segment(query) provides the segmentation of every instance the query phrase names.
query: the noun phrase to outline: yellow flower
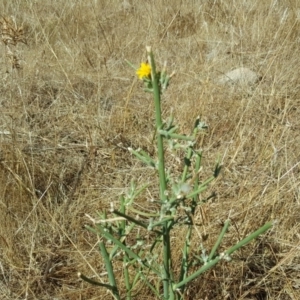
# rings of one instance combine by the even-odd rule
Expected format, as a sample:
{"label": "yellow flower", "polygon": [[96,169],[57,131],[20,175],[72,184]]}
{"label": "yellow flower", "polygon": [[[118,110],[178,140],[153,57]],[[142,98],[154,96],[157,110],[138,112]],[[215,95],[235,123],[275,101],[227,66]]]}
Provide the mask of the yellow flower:
{"label": "yellow flower", "polygon": [[148,77],[149,79],[151,72],[151,66],[147,63],[141,63],[141,64],[140,68],[136,71],[137,76],[138,74],[139,79],[144,79],[142,78]]}

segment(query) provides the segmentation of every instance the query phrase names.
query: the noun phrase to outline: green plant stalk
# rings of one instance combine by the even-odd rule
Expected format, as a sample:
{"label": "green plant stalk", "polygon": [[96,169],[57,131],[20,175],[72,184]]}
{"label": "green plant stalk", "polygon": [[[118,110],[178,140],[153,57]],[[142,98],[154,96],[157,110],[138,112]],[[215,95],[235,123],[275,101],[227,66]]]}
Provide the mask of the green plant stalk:
{"label": "green plant stalk", "polygon": [[213,259],[214,256],[222,241],[224,236],[227,231],[230,224],[230,220],[226,220],[222,230],[216,242],[209,255],[208,260],[209,262],[212,258]]}
{"label": "green plant stalk", "polygon": [[[138,263],[151,270],[157,275],[160,275],[160,272],[151,266],[144,260],[142,260],[142,258],[130,249],[108,232],[107,233],[106,229],[101,226],[96,227],[100,230],[101,236],[105,237],[107,240],[111,241],[125,252],[128,256],[130,258],[134,260],[137,260]],[[99,232],[88,226],[85,227],[96,234],[99,234]]]}
{"label": "green plant stalk", "polygon": [[226,251],[225,250],[225,254],[230,255],[238,249],[247,244],[251,241],[256,238],[263,233],[273,226],[273,222],[269,222],[264,225],[264,226],[260,228],[238,243],[237,244]]}
{"label": "green plant stalk", "polygon": [[[123,217],[129,221],[135,224],[148,230],[149,229],[149,225],[146,224],[135,219],[134,218],[120,212],[116,210],[113,210],[113,213],[119,216]],[[162,234],[162,232],[157,230],[151,230],[154,232],[160,235]]]}
{"label": "green plant stalk", "polygon": [[[130,249],[128,248],[121,242],[108,232],[107,233],[106,229],[101,226],[97,226],[97,230],[98,228],[100,232],[100,235],[110,241],[111,241],[117,246],[127,253],[129,257],[138,261],[139,263],[144,264],[142,258],[140,257]],[[87,229],[96,234],[99,235],[99,232],[96,230],[88,226],[86,226]],[[160,274],[158,273],[160,272],[156,271],[157,274]],[[148,265],[144,265],[147,267],[148,267]]]}
{"label": "green plant stalk", "polygon": [[158,132],[159,134],[165,136],[163,137],[169,138],[181,140],[188,141],[194,141],[194,138],[189,136],[182,135],[173,133],[171,133],[168,131],[162,130],[158,130]]}
{"label": "green plant stalk", "polygon": [[105,246],[102,240],[99,244],[99,246],[102,256],[104,260],[106,269],[108,273],[108,276],[109,282],[112,287],[112,291],[115,298],[119,300],[120,298],[119,292],[117,286],[117,284],[115,278],[112,264]]}
{"label": "green plant stalk", "polygon": [[215,265],[226,256],[229,257],[230,255],[231,254],[237,250],[250,242],[261,234],[268,230],[274,224],[271,222],[269,222],[253,233],[246,238],[241,241],[234,246],[224,252],[223,255],[218,256],[212,260],[208,262],[197,271],[188,277],[184,280],[178,283],[173,285],[173,290],[176,290],[185,285],[199,276],[211,268]]}
{"label": "green plant stalk", "polygon": [[181,197],[171,198],[168,203],[169,208],[170,207],[173,207],[177,203],[183,200],[183,199],[187,199],[194,198],[196,204],[198,201],[198,196],[201,192],[205,191],[208,187],[208,184],[216,178],[213,176],[212,176],[200,185],[198,183],[196,186],[197,189],[193,188],[195,189],[189,194],[183,197]]}
{"label": "green plant stalk", "polygon": [[[181,181],[184,182],[186,182],[189,169],[189,167],[190,167],[188,163],[185,163],[184,169],[183,169]],[[191,159],[193,154],[193,150],[192,147],[189,147],[187,151],[187,155],[186,155],[185,159],[190,162]]]}
{"label": "green plant stalk", "polygon": [[181,288],[191,281],[198,277],[206,271],[208,270],[218,263],[222,258],[218,256],[213,260],[210,261],[203,266],[197,271],[191,275],[180,282],[176,284],[173,285],[173,289],[174,291]]}
{"label": "green plant stalk", "polygon": [[141,187],[142,188],[137,189],[134,182],[132,181],[131,180],[131,185],[130,190],[128,194],[124,200],[126,200],[125,203],[126,206],[128,206],[133,203],[134,199],[140,194],[147,188],[149,184],[146,184]]}
{"label": "green plant stalk", "polygon": [[157,213],[148,213],[140,211],[132,207],[128,207],[129,210],[134,213],[141,216],[150,217],[148,218],[153,217],[159,217],[159,214]]}
{"label": "green plant stalk", "polygon": [[172,126],[170,128],[167,123],[166,126],[167,124],[167,127],[165,131],[163,130],[160,131],[160,133],[166,133],[173,134],[178,129],[176,126]]}
{"label": "green plant stalk", "polygon": [[160,297],[158,291],[158,289],[157,289],[149,282],[147,278],[143,273],[141,270],[138,274],[145,283],[152,291],[156,296],[158,300]]}
{"label": "green plant stalk", "polygon": [[141,268],[140,266],[138,271],[137,271],[132,283],[132,287],[134,287],[138,281],[139,281],[141,276],[140,273]]}
{"label": "green plant stalk", "polygon": [[202,192],[208,188],[208,184],[215,179],[215,177],[211,177],[200,185],[197,190],[195,190],[186,196],[186,198],[192,198],[197,195],[198,195]]}
{"label": "green plant stalk", "polygon": [[[156,123],[157,139],[158,157],[159,161],[158,166],[159,177],[160,193],[160,200],[164,203],[168,202],[167,201],[166,191],[167,189],[165,169],[164,153],[163,136],[157,132],[162,129],[162,124],[161,101],[160,97],[161,93],[158,83],[158,76],[156,72],[155,60],[152,52],[151,47],[147,47],[148,58],[151,68],[151,75],[155,108],[155,117]],[[168,222],[166,221],[163,226],[163,264],[163,283],[164,297],[166,300],[169,299],[169,292],[172,290],[170,284],[171,253],[170,244],[170,230],[168,226]]]}
{"label": "green plant stalk", "polygon": [[144,223],[138,220],[136,220],[136,219],[125,214],[116,210],[113,210],[113,213],[124,218],[129,221],[135,223],[137,225],[146,229],[148,228],[147,224]]}
{"label": "green plant stalk", "polygon": [[[131,300],[131,293],[132,285],[130,284],[130,280],[129,271],[127,266],[130,259],[129,258],[126,252],[125,252],[123,260],[123,270],[125,283],[126,289],[126,300]],[[126,233],[126,220],[121,220],[119,229],[120,228],[122,236],[125,237]],[[120,209],[121,213],[125,214],[125,200],[123,194],[120,199]],[[130,232],[135,225],[135,224],[133,223],[130,227]],[[125,239],[120,240],[123,242],[125,246]]]}
{"label": "green plant stalk", "polygon": [[220,165],[220,159],[218,159],[214,172],[214,175],[213,175],[216,179],[220,173],[221,169],[222,169],[222,165]]}
{"label": "green plant stalk", "polygon": [[80,273],[79,276],[81,279],[93,285],[100,286],[100,287],[104,287],[112,291],[113,291],[114,287],[108,284],[101,283],[93,280]]}
{"label": "green plant stalk", "polygon": [[141,153],[138,151],[134,150],[130,148],[129,151],[135,155],[136,157],[147,165],[151,167],[156,168],[156,165],[152,158],[151,158],[147,155],[145,153]]}
{"label": "green plant stalk", "polygon": [[126,298],[127,300],[131,300],[131,293],[132,285],[130,283],[130,279],[128,267],[128,263],[129,259],[126,253],[125,254],[123,259],[124,277],[126,289]]}
{"label": "green plant stalk", "polygon": [[[188,263],[190,248],[190,244],[192,233],[192,226],[190,225],[187,232],[184,245],[182,258],[181,269],[179,279],[179,283],[187,278],[188,271],[188,267],[189,265]],[[185,289],[185,285],[183,285],[180,290],[183,292]]]}
{"label": "green plant stalk", "polygon": [[[120,200],[120,212],[124,214],[125,214],[125,200],[124,195],[121,195]],[[125,234],[126,226],[126,220],[122,220],[121,223],[121,225],[120,226],[124,234]]]}
{"label": "green plant stalk", "polygon": [[[126,237],[132,230],[135,226],[135,224],[133,223],[127,227],[126,231],[123,231],[123,234],[121,234],[120,242],[124,243],[124,241]],[[113,259],[117,252],[119,248],[119,246],[117,245],[115,245],[112,250],[111,250],[109,255],[110,259]],[[122,220],[121,222],[123,222]]]}
{"label": "green plant stalk", "polygon": [[[146,229],[149,230],[149,225],[148,225],[145,223],[139,221],[134,218],[127,215],[123,214],[120,212],[116,210],[113,210],[113,213],[116,215],[124,218],[130,222]],[[161,231],[157,230],[152,230],[151,228],[151,230],[159,235],[163,234],[162,233]]]}
{"label": "green plant stalk", "polygon": [[[159,88],[155,62],[153,54],[150,47],[147,47],[148,57],[149,62],[151,67],[151,77],[153,89],[154,102],[155,106],[155,110],[156,130],[157,132],[162,129],[162,123],[163,125],[162,118],[161,107],[160,88]],[[160,193],[160,197],[161,201],[166,202],[166,192],[165,194],[167,188],[166,183],[165,166],[164,153],[163,138],[161,134],[157,134],[157,140],[159,165],[158,169],[159,173]]]}
{"label": "green plant stalk", "polygon": [[171,297],[174,297],[174,293],[172,287],[173,278],[171,278],[171,272],[170,272],[172,267],[171,262],[171,257],[170,236],[170,228],[167,221],[166,221],[163,227],[163,252],[164,250],[163,257],[164,264],[163,269],[163,279],[164,295],[164,299],[169,300],[174,299]]}
{"label": "green plant stalk", "polygon": [[[199,178],[198,174],[200,170],[201,164],[202,155],[200,153],[196,152],[195,151],[196,156],[195,169],[195,174],[197,174],[194,183],[194,191],[197,191],[199,188]],[[198,203],[198,196],[200,195],[195,195],[193,199],[194,206],[196,203]],[[194,216],[194,211],[192,213]]]}
{"label": "green plant stalk", "polygon": [[149,251],[152,255],[153,250],[155,249],[156,245],[158,245],[162,242],[162,238],[160,234],[158,237],[156,237],[150,248],[150,251]]}
{"label": "green plant stalk", "polygon": [[[182,182],[184,182],[186,181],[189,168],[189,165],[187,164],[185,164],[182,175]],[[193,140],[195,140],[197,132],[198,132],[198,127],[199,119],[198,117],[195,123],[192,135]],[[187,151],[186,158],[186,159],[190,161],[192,157],[194,151],[193,150],[192,146],[190,146]],[[200,159],[199,164],[198,168],[196,164],[195,168],[195,172],[198,173],[200,166],[201,160]],[[197,153],[200,157],[201,159],[201,155]],[[195,188],[194,190],[196,190]]]}
{"label": "green plant stalk", "polygon": [[[193,203],[192,208],[190,219],[191,219],[191,223],[192,225],[189,225],[188,228],[184,245],[182,260],[180,277],[179,278],[179,282],[184,280],[187,278],[189,263],[188,263],[190,251],[190,243],[192,235],[193,226],[193,221],[192,219],[194,215],[197,202],[198,202],[198,198],[199,194],[196,194],[193,199]],[[195,154],[196,152],[195,173],[198,174],[201,164],[201,160],[202,156],[197,152],[193,151],[192,147],[188,147],[186,158],[190,160],[194,152]],[[182,182],[186,182],[186,176],[189,168],[186,164],[183,171]],[[197,191],[199,187],[199,177],[197,176],[194,183],[194,191]],[[197,125],[195,125],[195,127],[193,131],[193,137],[195,137],[198,130]],[[181,288],[182,293],[185,289],[185,285],[184,284]]]}
{"label": "green plant stalk", "polygon": [[169,216],[165,217],[162,221],[158,221],[158,222],[152,224],[151,227],[151,231],[153,227],[154,229],[154,227],[164,225],[165,222],[173,221],[174,220],[174,216]]}

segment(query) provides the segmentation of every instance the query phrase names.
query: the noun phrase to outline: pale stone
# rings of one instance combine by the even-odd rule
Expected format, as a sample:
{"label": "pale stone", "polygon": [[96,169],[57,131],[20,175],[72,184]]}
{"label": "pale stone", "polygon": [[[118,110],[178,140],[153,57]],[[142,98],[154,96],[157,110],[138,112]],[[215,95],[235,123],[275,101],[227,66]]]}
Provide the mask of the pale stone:
{"label": "pale stone", "polygon": [[236,84],[240,85],[241,84],[252,85],[260,81],[262,77],[257,74],[257,73],[248,68],[242,67],[241,67],[228,72],[218,78],[217,82],[220,84]]}

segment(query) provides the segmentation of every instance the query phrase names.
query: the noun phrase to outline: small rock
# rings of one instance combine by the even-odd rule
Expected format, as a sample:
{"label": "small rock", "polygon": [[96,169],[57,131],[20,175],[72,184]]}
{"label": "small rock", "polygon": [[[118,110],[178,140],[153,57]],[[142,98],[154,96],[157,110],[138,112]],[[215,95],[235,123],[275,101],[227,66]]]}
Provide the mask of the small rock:
{"label": "small rock", "polygon": [[126,11],[130,11],[134,8],[133,7],[127,0],[124,0],[121,5],[123,10]]}
{"label": "small rock", "polygon": [[241,67],[228,72],[218,78],[217,82],[220,84],[227,84],[242,85],[240,84],[252,85],[258,82],[263,78],[255,72],[248,68]]}

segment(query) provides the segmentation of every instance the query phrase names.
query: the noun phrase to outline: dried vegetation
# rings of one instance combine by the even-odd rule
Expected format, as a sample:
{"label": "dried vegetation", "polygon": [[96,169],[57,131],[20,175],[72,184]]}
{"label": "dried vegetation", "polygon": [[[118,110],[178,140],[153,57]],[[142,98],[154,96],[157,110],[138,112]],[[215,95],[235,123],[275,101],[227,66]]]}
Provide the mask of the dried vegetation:
{"label": "dried vegetation", "polygon": [[[248,1],[244,0],[216,1],[116,1],[59,1],[3,1],[0,5],[3,14],[0,20],[1,47],[0,68],[2,82],[0,92],[0,299],[111,299],[111,295],[104,290],[80,282],[77,277],[78,270],[105,282],[106,276],[104,266],[97,250],[97,238],[82,228],[89,220],[84,216],[108,208],[111,202],[118,204],[118,198],[133,178],[140,183],[149,182],[148,192],[139,201],[144,207],[157,193],[152,171],[146,168],[129,155],[126,147],[140,147],[155,155],[153,143],[153,105],[125,61],[127,59],[137,64],[145,58],[145,45],[152,45],[159,63],[168,60],[168,68],[177,72],[164,100],[165,117],[173,109],[183,133],[189,131],[196,116],[200,115],[209,124],[209,132],[198,140],[204,152],[203,179],[212,169],[219,154],[224,167],[222,175],[212,187],[215,197],[203,205],[198,215],[199,231],[203,236],[208,234],[208,240],[202,241],[198,235],[194,240],[195,252],[201,241],[208,249],[212,245],[223,221],[229,217],[234,224],[224,244],[225,249],[270,219],[277,219],[277,225],[270,233],[236,254],[231,263],[223,263],[189,286],[186,299],[280,299],[291,300],[300,298],[300,279],[299,236],[300,212],[299,157],[300,63],[299,58],[300,6],[296,0],[282,1]],[[214,78],[238,67],[247,67],[264,76],[255,86],[222,86],[215,84]],[[154,299],[144,286],[136,299]],[[169,161],[179,168],[181,163],[170,157]],[[174,252],[176,257],[178,243],[174,238]],[[182,233],[178,230],[178,240]]]}

